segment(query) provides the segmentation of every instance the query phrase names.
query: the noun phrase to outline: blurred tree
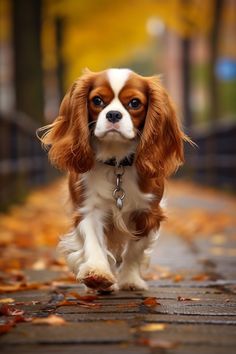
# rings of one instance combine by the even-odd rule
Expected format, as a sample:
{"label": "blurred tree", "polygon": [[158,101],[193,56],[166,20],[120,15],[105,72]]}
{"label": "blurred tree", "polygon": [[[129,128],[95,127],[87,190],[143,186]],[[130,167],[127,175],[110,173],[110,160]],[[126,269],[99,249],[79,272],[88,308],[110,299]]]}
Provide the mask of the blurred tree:
{"label": "blurred tree", "polygon": [[61,17],[57,17],[55,20],[55,41],[57,64],[57,72],[58,84],[59,100],[61,101],[65,93],[64,84],[65,67],[64,60],[62,52],[63,48],[64,27],[64,21]]}
{"label": "blurred tree", "polygon": [[[218,17],[217,13],[220,0],[210,0],[206,1],[196,0],[170,0],[166,1],[146,0],[121,0],[114,2],[107,0],[44,0],[44,22],[45,28],[43,32],[44,66],[49,71],[57,70],[60,92],[64,91],[81,72],[84,67],[88,67],[92,70],[101,70],[107,67],[125,64],[136,55],[138,49],[154,44],[146,29],[148,19],[152,17],[159,18],[168,29],[177,33],[182,43],[182,69],[183,85],[182,89],[183,95],[183,112],[188,126],[192,125],[192,118],[190,106],[191,81],[190,74],[191,67],[190,60],[190,53],[191,39],[198,35],[211,36],[212,51],[214,51],[217,35]],[[216,101],[216,89],[214,83],[214,70],[212,66],[212,102]],[[156,36],[155,41],[161,40]],[[212,109],[216,106],[212,103]]]}
{"label": "blurred tree", "polygon": [[185,118],[185,124],[186,128],[190,128],[192,125],[192,115],[190,102],[191,88],[190,67],[191,69],[190,56],[190,39],[188,38],[184,38],[181,40],[182,48],[182,63],[181,67],[182,73],[182,97],[183,115]]}
{"label": "blurred tree", "polygon": [[[212,26],[212,11],[214,0],[203,1],[199,0],[187,0],[189,1],[177,0],[160,1],[152,0],[121,0],[117,1],[103,0],[48,0],[44,2],[44,14],[48,24],[53,25],[54,19],[59,17],[66,20],[64,28],[64,35],[66,39],[63,45],[63,50],[64,62],[67,68],[66,77],[66,87],[80,74],[82,68],[87,66],[92,70],[99,70],[108,66],[116,65],[117,62],[124,62],[134,55],[136,49],[146,45],[150,42],[150,38],[146,30],[146,26],[148,18],[155,16],[161,19],[167,27],[175,31],[183,38],[190,38],[197,34],[208,34]],[[46,66],[51,62],[52,48],[52,39],[45,30],[43,37],[45,57],[44,62]]]}
{"label": "blurred tree", "polygon": [[209,91],[211,96],[210,99],[210,116],[211,122],[219,118],[219,111],[218,92],[218,88],[216,76],[215,72],[216,68],[216,63],[218,56],[219,33],[221,26],[222,12],[224,4],[224,0],[215,0],[214,4],[213,13],[213,22],[212,29],[210,33],[210,70]]}
{"label": "blurred tree", "polygon": [[16,109],[25,113],[34,119],[41,122],[43,119],[43,112],[44,108],[43,99],[42,69],[41,60],[41,44],[40,40],[41,30],[41,0],[13,0],[13,35],[14,57],[15,87],[16,105]]}

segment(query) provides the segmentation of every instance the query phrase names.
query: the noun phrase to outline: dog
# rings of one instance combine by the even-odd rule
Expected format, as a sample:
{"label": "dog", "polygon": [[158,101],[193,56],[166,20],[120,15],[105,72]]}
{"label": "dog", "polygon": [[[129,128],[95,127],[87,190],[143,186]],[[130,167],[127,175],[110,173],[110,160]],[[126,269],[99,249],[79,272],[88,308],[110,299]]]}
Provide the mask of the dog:
{"label": "dog", "polygon": [[59,241],[59,248],[65,256],[69,267],[74,273],[78,281],[93,289],[100,291],[111,291],[115,289],[136,290],[144,290],[148,287],[141,274],[142,268],[147,263],[155,242],[158,237],[160,225],[165,218],[161,205],[165,181],[184,161],[183,142],[189,140],[180,127],[173,104],[168,94],[162,85],[159,76],[143,77],[128,69],[114,69],[97,72],[85,71],[79,79],[75,81],[61,103],[59,115],[51,125],[41,128],[44,132],[41,138],[42,143],[49,148],[49,158],[53,165],[60,169],[68,172],[70,198],[73,210],[73,229]]}

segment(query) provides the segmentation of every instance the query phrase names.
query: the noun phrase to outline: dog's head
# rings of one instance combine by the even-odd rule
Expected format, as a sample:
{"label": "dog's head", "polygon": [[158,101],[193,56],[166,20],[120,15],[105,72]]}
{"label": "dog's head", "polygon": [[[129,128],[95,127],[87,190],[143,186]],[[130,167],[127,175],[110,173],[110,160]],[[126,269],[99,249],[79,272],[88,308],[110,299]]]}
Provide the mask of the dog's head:
{"label": "dog's head", "polygon": [[[41,139],[43,143],[50,146],[49,156],[53,164],[62,169],[84,173],[92,168],[95,160],[98,147],[106,147],[106,157],[124,158],[131,149],[135,147],[135,162],[138,172],[144,176],[155,177],[160,175],[167,176],[177,168],[183,161],[183,141],[188,139],[180,129],[173,106],[167,93],[161,84],[158,77],[143,77],[127,69],[110,69],[102,72],[95,73],[88,71],[74,83],[62,102],[59,115],[53,123],[46,127],[46,132]],[[117,150],[122,150],[122,154],[112,155]]]}

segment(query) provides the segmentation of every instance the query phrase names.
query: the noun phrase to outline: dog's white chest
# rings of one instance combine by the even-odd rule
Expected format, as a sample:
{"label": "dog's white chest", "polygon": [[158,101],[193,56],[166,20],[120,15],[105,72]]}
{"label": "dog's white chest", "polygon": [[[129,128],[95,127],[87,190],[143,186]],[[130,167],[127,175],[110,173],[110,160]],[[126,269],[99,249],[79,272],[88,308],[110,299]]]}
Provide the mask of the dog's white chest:
{"label": "dog's white chest", "polygon": [[[86,187],[86,196],[84,206],[89,209],[101,209],[109,212],[117,209],[116,202],[114,195],[114,191],[116,187],[116,182],[115,167],[109,166],[100,163],[96,163],[95,168],[83,176],[83,181]],[[124,191],[125,196],[123,200],[123,208],[121,209],[121,213],[131,212],[137,210],[148,209],[150,202],[153,198],[152,194],[143,193],[140,189],[138,183],[136,170],[134,166],[129,166],[124,168],[124,172],[121,183],[121,187]]]}

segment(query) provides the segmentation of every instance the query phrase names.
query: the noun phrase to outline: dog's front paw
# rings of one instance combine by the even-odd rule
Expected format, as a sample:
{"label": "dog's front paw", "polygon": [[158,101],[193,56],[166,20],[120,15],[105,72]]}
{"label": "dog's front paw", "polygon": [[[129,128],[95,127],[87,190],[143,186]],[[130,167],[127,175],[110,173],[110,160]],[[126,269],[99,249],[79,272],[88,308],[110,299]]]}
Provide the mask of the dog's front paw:
{"label": "dog's front paw", "polygon": [[77,280],[81,283],[85,284],[88,287],[92,289],[101,290],[107,290],[111,288],[116,281],[113,275],[109,270],[94,266],[90,266],[87,264],[83,264],[80,268],[80,270],[77,276]]}
{"label": "dog's front paw", "polygon": [[105,289],[98,289],[98,292],[101,294],[110,294],[118,291],[119,289],[118,285],[119,284],[115,283],[109,287]]}
{"label": "dog's front paw", "polygon": [[148,287],[145,281],[138,275],[129,274],[129,275],[120,276],[119,279],[118,286],[119,284],[119,289],[126,290],[132,290],[130,291],[139,290],[148,290]]}

